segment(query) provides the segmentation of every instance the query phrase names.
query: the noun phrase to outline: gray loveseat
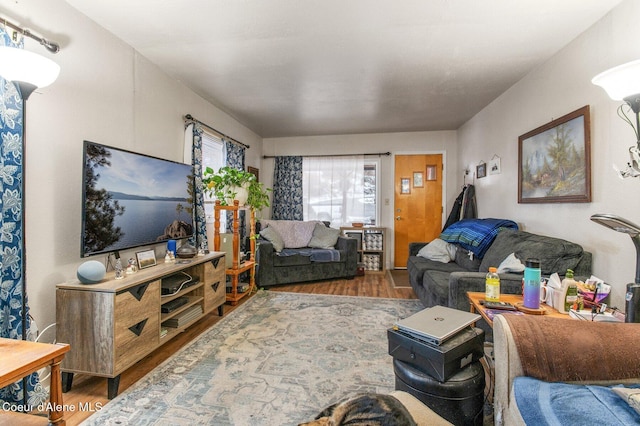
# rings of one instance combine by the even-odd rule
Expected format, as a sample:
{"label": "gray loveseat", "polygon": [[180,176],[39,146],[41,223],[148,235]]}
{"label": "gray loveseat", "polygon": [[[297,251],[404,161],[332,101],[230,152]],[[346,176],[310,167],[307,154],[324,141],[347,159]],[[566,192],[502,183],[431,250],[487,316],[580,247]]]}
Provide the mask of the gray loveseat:
{"label": "gray loveseat", "polygon": [[[454,261],[444,263],[417,256],[418,252],[428,243],[410,243],[407,268],[411,285],[419,298],[426,307],[440,305],[468,311],[469,305],[466,293],[470,291],[485,291],[485,277],[489,267],[493,266],[498,267],[512,252],[523,263],[528,258],[538,258],[541,262],[542,275],[547,276],[556,272],[563,276],[567,269],[574,270],[576,277],[589,277],[592,272],[592,255],[577,244],[561,239],[534,234],[519,230],[501,229],[481,259],[471,258],[468,251],[460,248],[456,250]],[[501,294],[522,294],[522,273],[500,273]]]}
{"label": "gray loveseat", "polygon": [[[256,275],[256,284],[260,287],[285,284],[342,278],[352,279],[356,274],[358,258],[357,240],[339,235],[340,230],[328,228],[320,222],[315,228],[315,222],[291,221],[263,221],[257,227],[260,233],[260,237],[257,242],[256,257],[257,266]],[[307,235],[310,228],[314,233]],[[328,247],[326,241],[334,244]],[[268,227],[272,228],[271,232],[266,231]],[[275,236],[273,230],[277,230]],[[311,229],[308,224],[312,223]]]}

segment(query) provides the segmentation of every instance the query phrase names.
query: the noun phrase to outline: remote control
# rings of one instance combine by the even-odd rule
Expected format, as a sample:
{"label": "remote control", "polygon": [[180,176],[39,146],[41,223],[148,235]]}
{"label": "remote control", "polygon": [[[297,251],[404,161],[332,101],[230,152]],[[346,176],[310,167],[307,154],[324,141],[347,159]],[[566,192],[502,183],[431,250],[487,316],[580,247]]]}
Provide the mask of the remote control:
{"label": "remote control", "polygon": [[483,306],[487,309],[509,310],[510,310],[514,311],[518,309],[513,305],[511,303],[499,301],[497,302],[489,301],[485,301]]}

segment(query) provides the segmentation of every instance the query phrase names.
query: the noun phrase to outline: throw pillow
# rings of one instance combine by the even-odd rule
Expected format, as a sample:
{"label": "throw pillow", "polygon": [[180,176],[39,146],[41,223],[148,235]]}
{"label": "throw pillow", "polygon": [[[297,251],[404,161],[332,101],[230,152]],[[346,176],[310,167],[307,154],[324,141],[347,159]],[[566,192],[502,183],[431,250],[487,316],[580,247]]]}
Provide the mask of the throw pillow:
{"label": "throw pillow", "polygon": [[443,263],[448,263],[455,259],[456,249],[454,245],[447,242],[438,238],[423,247],[417,254],[417,256],[423,257],[433,261],[437,261]]}
{"label": "throw pillow", "polygon": [[260,236],[271,242],[276,252],[281,252],[284,247],[284,243],[281,236],[279,234],[273,227],[269,226],[260,231]]}
{"label": "throw pillow", "polygon": [[465,269],[469,271],[478,272],[480,266],[481,260],[470,251],[461,247],[458,247],[456,252],[455,259],[455,263]]}
{"label": "throw pillow", "polygon": [[315,225],[318,221],[305,221],[283,220],[263,220],[262,224],[275,229],[282,238],[284,244],[284,248],[297,248],[308,247],[309,242],[311,239]]}
{"label": "throw pillow", "polygon": [[512,272],[516,272],[521,273],[525,270],[525,266],[515,255],[515,253],[511,253],[506,259],[502,261],[500,265],[498,266],[497,271],[499,273]]}
{"label": "throw pillow", "polygon": [[499,265],[510,253],[514,253],[520,260],[525,261],[529,258],[536,258],[540,260],[541,264],[542,275],[550,275],[556,272],[562,275],[569,269],[575,269],[583,255],[583,248],[579,245],[562,239],[534,234],[523,231],[505,229],[500,232],[485,254],[480,267],[480,271],[487,272],[489,266]]}
{"label": "throw pillow", "polygon": [[622,398],[626,402],[640,415],[640,389],[634,388],[616,387],[611,390]]}
{"label": "throw pillow", "polygon": [[332,249],[337,242],[340,234],[340,230],[327,227],[322,223],[316,223],[313,232],[312,237],[308,245],[313,248]]}

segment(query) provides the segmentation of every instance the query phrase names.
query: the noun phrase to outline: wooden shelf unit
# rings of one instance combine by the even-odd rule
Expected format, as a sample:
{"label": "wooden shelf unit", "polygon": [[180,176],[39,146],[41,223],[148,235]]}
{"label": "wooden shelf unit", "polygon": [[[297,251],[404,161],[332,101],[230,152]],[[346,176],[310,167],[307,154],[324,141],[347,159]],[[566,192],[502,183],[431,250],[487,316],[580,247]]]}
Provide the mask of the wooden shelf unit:
{"label": "wooden shelf unit", "polygon": [[[58,284],[56,290],[56,317],[57,341],[70,344],[71,350],[61,364],[64,392],[71,389],[74,372],[108,378],[108,395],[110,399],[117,395],[120,374],[147,355],[184,330],[203,316],[217,308],[221,317],[225,300],[225,252],[213,252],[192,259],[179,259],[175,262],[160,263],[156,266],[144,269],[116,281],[112,272],[99,284],[83,284],[77,281]],[[199,277],[199,282],[167,297],[161,294],[161,279],[182,272]],[[168,313],[162,313],[162,305],[179,297],[188,297],[188,303]],[[191,314],[188,321],[175,327],[167,327],[167,321],[178,318],[194,306],[198,308],[198,314]]]}
{"label": "wooden shelf unit", "polygon": [[[214,244],[215,250],[220,250],[220,212],[223,211],[231,212],[233,216],[233,235],[232,240],[233,254],[232,267],[225,270],[226,275],[230,278],[231,286],[231,292],[226,294],[226,301],[234,306],[244,297],[252,292],[255,286],[255,211],[249,207],[240,207],[236,199],[233,206],[225,206],[221,205],[219,200],[216,200],[214,210]],[[249,257],[242,264],[238,256],[240,242],[239,231],[239,211],[242,209],[249,211],[250,221],[250,246]],[[249,271],[249,287],[243,292],[239,292],[238,288],[240,275]]]}
{"label": "wooden shelf unit", "polygon": [[364,271],[368,274],[384,274],[386,271],[386,228],[382,227],[373,227],[365,226],[363,227],[340,227],[341,231],[344,236],[350,237],[358,239],[358,263],[364,264]]}

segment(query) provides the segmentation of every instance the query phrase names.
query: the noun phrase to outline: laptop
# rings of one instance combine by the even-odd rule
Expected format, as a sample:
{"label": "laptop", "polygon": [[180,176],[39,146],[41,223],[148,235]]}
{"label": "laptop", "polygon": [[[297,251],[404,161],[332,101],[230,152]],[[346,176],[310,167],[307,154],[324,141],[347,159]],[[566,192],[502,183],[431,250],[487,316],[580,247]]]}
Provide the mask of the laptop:
{"label": "laptop", "polygon": [[396,322],[395,327],[397,330],[417,339],[433,345],[440,345],[449,338],[453,336],[466,327],[480,319],[480,315],[473,313],[459,310],[442,306],[435,306],[423,310],[409,317]]}

